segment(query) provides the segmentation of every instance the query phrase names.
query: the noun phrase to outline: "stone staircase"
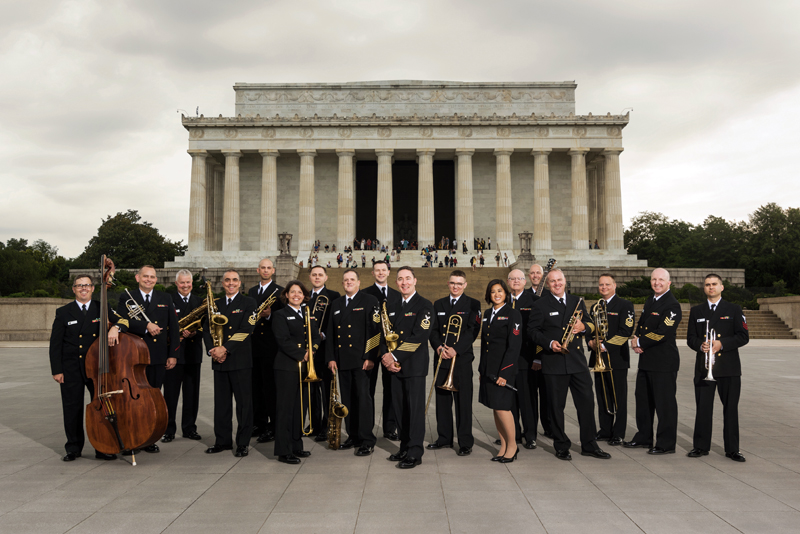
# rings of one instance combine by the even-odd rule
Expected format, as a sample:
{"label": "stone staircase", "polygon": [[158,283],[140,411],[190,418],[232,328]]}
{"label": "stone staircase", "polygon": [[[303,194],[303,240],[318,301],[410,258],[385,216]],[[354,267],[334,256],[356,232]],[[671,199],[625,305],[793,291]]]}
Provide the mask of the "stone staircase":
{"label": "stone staircase", "polygon": [[[796,339],[789,328],[773,311],[755,310],[745,310],[744,312],[747,322],[749,331],[750,339]],[[679,342],[686,339],[689,316],[691,305],[683,303],[682,306],[683,318],[677,330],[677,338]],[[635,309],[637,321],[641,313],[643,305],[635,305]]]}

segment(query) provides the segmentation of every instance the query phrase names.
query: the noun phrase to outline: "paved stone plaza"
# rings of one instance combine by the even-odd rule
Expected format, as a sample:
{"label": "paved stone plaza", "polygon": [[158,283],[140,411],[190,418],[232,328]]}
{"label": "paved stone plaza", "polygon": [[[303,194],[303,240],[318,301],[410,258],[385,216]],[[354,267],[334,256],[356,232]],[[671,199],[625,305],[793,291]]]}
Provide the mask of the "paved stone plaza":
{"label": "paved stone plaza", "polygon": [[[606,448],[614,457],[607,461],[582,457],[574,444],[572,463],[556,460],[550,440],[541,438],[537,451],[520,450],[518,462],[502,465],[491,462],[496,434],[491,411],[475,403],[474,431],[477,443],[470,457],[457,457],[453,449],[425,453],[421,467],[402,472],[385,459],[398,445],[381,438],[372,458],[356,458],[351,451],[330,451],[308,439],[305,445],[313,454],[299,466],[280,465],[272,455],[272,444],[257,445],[246,458],[237,459],[231,454],[205,455],[202,450],[214,443],[211,425],[213,395],[210,365],[205,365],[198,427],[202,443],[181,439],[162,445],[160,454],[139,454],[136,468],[122,460],[107,462],[95,460],[88,442],[83,458],[71,463],[62,463],[64,437],[58,388],[50,376],[46,344],[0,344],[0,533],[170,533],[343,532],[486,533],[499,531],[565,533],[575,532],[654,533],[800,532],[800,341],[754,341],[742,350],[744,375],[740,415],[742,451],[748,461],[740,465],[722,456],[721,404],[717,401],[712,454],[699,460],[684,457],[691,446],[694,406],[691,374],[693,355],[684,347],[678,382],[679,419],[678,454],[654,458],[641,449]],[[574,409],[568,400],[567,432],[575,440],[578,436]],[[630,373],[628,440],[633,436],[633,380],[635,372]],[[428,442],[436,421],[429,416]]]}

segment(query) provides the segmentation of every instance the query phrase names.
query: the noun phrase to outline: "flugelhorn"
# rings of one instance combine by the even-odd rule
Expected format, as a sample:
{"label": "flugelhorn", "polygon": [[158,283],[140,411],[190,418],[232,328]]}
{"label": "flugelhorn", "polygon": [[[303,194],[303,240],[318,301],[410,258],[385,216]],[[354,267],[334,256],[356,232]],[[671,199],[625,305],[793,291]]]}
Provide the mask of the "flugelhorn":
{"label": "flugelhorn", "polygon": [[303,405],[303,398],[302,391],[303,383],[307,383],[309,414],[309,432],[304,432],[305,425],[303,424],[302,434],[306,436],[313,434],[313,425],[311,415],[311,383],[322,381],[316,374],[314,363],[313,345],[311,329],[311,310],[307,305],[304,309],[305,327],[307,338],[307,348],[308,356],[307,367],[308,371],[305,377],[303,375],[303,361],[298,361],[299,378],[300,382],[301,418],[302,422],[305,418],[305,413]]}
{"label": "flugelhorn", "polygon": [[713,375],[713,366],[715,362],[715,354],[713,350],[713,344],[716,337],[715,329],[709,329],[709,321],[706,321],[706,333],[705,338],[708,345],[708,349],[705,353],[705,367],[708,371],[707,375],[703,380],[710,381],[716,381]]}
{"label": "flugelhorn", "polygon": [[145,312],[143,307],[134,299],[127,288],[125,290],[129,297],[129,298],[126,302],[126,307],[130,318],[138,320],[143,320],[148,323],[152,322],[148,317]]}
{"label": "flugelhorn", "polygon": [[[596,362],[595,367],[590,370],[592,372],[600,373],[601,383],[607,413],[611,415],[616,415],[618,405],[610,360],[609,356],[609,365],[606,366],[602,356],[604,352],[602,348],[608,334],[608,326],[607,303],[604,299],[601,299],[591,307],[591,311],[595,324],[595,331],[594,338],[595,344]],[[609,373],[613,400],[613,407],[609,404],[604,374]]]}
{"label": "flugelhorn", "polygon": [[583,315],[581,308],[581,303],[583,302],[583,298],[579,296],[579,300],[561,339],[561,351],[564,355],[569,353],[569,345],[573,340],[575,336],[573,332],[574,326],[582,319]]}
{"label": "flugelhorn", "polygon": [[278,288],[276,288],[273,292],[265,301],[261,303],[255,311],[254,315],[257,321],[261,313],[267,308],[271,308],[277,299]]}
{"label": "flugelhorn", "polygon": [[[457,343],[460,336],[463,320],[461,316],[457,315],[451,315],[448,322],[442,347],[449,347],[448,342],[453,344]],[[454,386],[453,375],[456,357],[452,357],[451,365],[448,377],[445,381],[439,388],[444,390],[454,392],[459,390]],[[428,397],[425,410],[426,415],[431,400],[440,367],[444,356],[440,353],[432,384]]]}

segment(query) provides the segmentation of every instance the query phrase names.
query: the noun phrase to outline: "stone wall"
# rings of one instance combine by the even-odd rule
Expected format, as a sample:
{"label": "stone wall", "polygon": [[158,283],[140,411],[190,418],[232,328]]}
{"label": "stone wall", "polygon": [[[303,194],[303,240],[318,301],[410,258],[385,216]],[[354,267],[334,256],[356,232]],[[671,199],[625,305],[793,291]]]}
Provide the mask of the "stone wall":
{"label": "stone wall", "polygon": [[68,299],[38,298],[2,298],[0,302],[0,341],[45,341],[49,340],[52,324],[55,318],[56,309],[72,301]]}
{"label": "stone wall", "polygon": [[800,338],[800,296],[764,298],[758,299],[759,309],[763,311],[771,311],[776,314],[779,318],[789,326],[795,337]]}

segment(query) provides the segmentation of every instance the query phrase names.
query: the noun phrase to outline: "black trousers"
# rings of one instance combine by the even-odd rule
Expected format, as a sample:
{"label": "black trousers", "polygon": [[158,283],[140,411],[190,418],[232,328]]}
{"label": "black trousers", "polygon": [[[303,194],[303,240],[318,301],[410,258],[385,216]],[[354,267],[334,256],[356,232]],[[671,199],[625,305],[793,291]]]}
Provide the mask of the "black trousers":
{"label": "black trousers", "polygon": [[150,385],[155,388],[160,389],[162,388],[164,382],[166,370],[165,364],[148,364],[145,370],[146,377]]}
{"label": "black trousers", "polygon": [[563,375],[544,374],[547,390],[551,430],[554,436],[554,446],[557,451],[564,451],[569,450],[571,443],[565,432],[564,417],[568,389],[571,393],[577,414],[580,431],[581,450],[586,451],[592,451],[598,448],[595,438],[596,434],[596,426],[594,416],[594,402],[590,372],[587,370],[578,373]]}
{"label": "black trousers", "polygon": [[310,415],[315,434],[326,434],[327,430],[328,408],[330,397],[330,388],[331,374],[329,369],[325,366],[324,351],[324,344],[322,344],[319,351],[314,356],[315,370],[321,381],[312,383],[312,399],[310,409]]}
{"label": "black trousers", "polygon": [[251,386],[252,388],[252,369],[243,369],[232,371],[214,371],[214,423],[215,445],[226,448],[232,447],[232,431],[233,399],[236,404],[237,430],[235,442],[237,446],[247,446],[251,438],[253,423]]}
{"label": "black trousers", "polygon": [[551,432],[551,427],[548,412],[548,405],[544,375],[540,370],[533,371],[527,361],[520,359],[520,371],[516,377],[517,394],[512,412],[514,418],[517,440],[524,436],[526,441],[536,441],[538,434],[538,426],[540,419],[545,432]]}
{"label": "black trousers", "polygon": [[64,361],[63,365],[64,383],[60,385],[65,433],[67,440],[65,447],[66,453],[81,453],[85,443],[84,423],[85,401],[85,391],[88,390],[90,399],[93,397],[93,382],[85,378],[78,361]]}
{"label": "black trousers", "polygon": [[347,407],[349,412],[345,420],[347,433],[357,446],[374,447],[376,443],[376,437],[373,431],[374,423],[374,403],[370,393],[370,372],[359,369],[339,370],[339,384],[342,403]]}
{"label": "black trousers", "polygon": [[[599,436],[606,438],[618,438],[622,439],[625,437],[627,421],[627,382],[628,368],[623,368],[604,373],[595,373],[595,389],[598,408]],[[606,403],[606,398],[613,412],[615,403],[614,402],[616,392],[616,415],[608,414]],[[603,392],[605,384],[605,397]]]}
{"label": "black trousers", "polygon": [[394,409],[398,422],[398,431],[400,439],[400,451],[407,451],[409,457],[420,459],[424,453],[423,443],[425,431],[425,377],[415,377],[399,378],[396,373],[390,373],[392,382],[391,388]]}
{"label": "black trousers", "polygon": [[452,392],[438,388],[445,383],[451,369],[440,369],[434,390],[436,399],[437,443],[442,444],[453,444],[454,435],[453,422],[453,404],[455,404],[455,420],[459,446],[470,448],[474,446],[474,437],[472,431],[473,374],[472,359],[467,360],[457,355],[455,366],[453,370],[453,382],[458,391]]}
{"label": "black trousers", "polygon": [[196,422],[199,406],[201,364],[197,363],[190,364],[178,364],[173,369],[165,371],[164,386],[164,396],[168,411],[168,423],[166,434],[176,435],[176,416],[178,400],[182,390],[183,396],[183,401],[181,423],[182,433],[186,435],[197,430]]}
{"label": "black trousers", "polygon": [[728,377],[717,377],[715,381],[708,381],[695,377],[694,382],[695,387],[696,409],[697,407],[693,439],[693,448],[709,451],[711,444],[715,390],[718,388],[719,396],[723,406],[723,431],[724,449],[726,453],[732,453],[739,452],[739,436],[738,407],[741,391],[741,376],[732,376]]}
{"label": "black trousers", "polygon": [[253,365],[252,382],[254,425],[262,434],[266,429],[274,427],[276,398],[274,386],[275,381],[274,372],[274,360],[276,353],[263,344],[253,343]]}
{"label": "black trousers", "polygon": [[378,375],[380,374],[383,388],[382,407],[382,425],[384,433],[398,432],[398,419],[395,413],[393,405],[391,389],[392,382],[391,377],[392,373],[385,370],[384,366],[377,363],[370,373],[370,395],[374,402]]}
{"label": "black trousers", "polygon": [[676,388],[677,372],[667,372],[645,371],[640,369],[637,373],[635,395],[637,432],[632,441],[648,444],[653,444],[654,417],[658,415],[655,446],[666,450],[674,450],[676,445],[678,414],[678,407],[676,397]]}
{"label": "black trousers", "polygon": [[296,451],[303,451],[303,445],[301,435],[303,423],[300,402],[300,395],[305,393],[304,402],[307,402],[306,384],[302,385],[304,391],[301,391],[298,372],[275,370],[276,413],[274,427],[275,436],[274,455],[279,456],[289,455]]}

